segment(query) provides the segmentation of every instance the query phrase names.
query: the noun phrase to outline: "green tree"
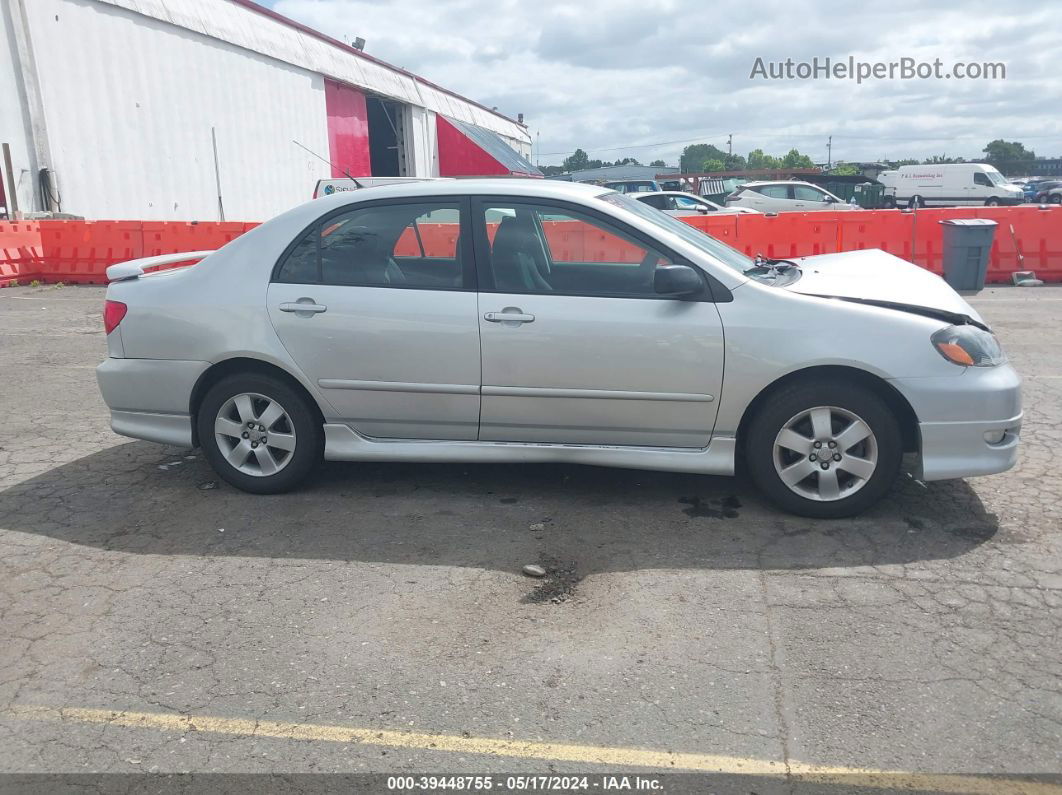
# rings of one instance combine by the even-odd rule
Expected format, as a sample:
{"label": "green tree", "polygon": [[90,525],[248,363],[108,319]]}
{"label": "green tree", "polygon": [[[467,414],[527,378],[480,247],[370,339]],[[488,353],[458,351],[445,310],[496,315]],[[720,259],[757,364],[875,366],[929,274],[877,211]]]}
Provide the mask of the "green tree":
{"label": "green tree", "polygon": [[727,153],[710,144],[693,144],[685,147],[680,158],[680,170],[685,173],[695,173],[701,170],[706,160],[718,160],[725,164],[728,157]]}
{"label": "green tree", "polygon": [[719,172],[727,170],[725,162],[723,160],[716,158],[710,158],[705,160],[700,170],[707,173]]}
{"label": "green tree", "polygon": [[575,150],[575,152],[564,160],[562,164],[566,171],[572,171],[583,170],[590,167],[590,163],[589,158],[586,152],[580,148]]}
{"label": "green tree", "polygon": [[842,164],[831,168],[833,169],[829,172],[831,175],[844,176],[854,176],[860,173],[857,167],[853,164]]}
{"label": "green tree", "polygon": [[761,149],[756,149],[749,153],[747,160],[747,168],[751,170],[754,169],[776,169],[782,166],[781,161],[777,158],[770,155],[766,155]]}
{"label": "green tree", "polygon": [[797,149],[791,149],[782,160],[782,165],[786,168],[813,168],[816,166],[809,156],[801,154]]}
{"label": "green tree", "polygon": [[923,164],[927,164],[931,165],[938,164],[948,164],[963,163],[967,161],[961,157],[948,157],[944,155],[936,155],[938,156],[933,156],[923,161]]}
{"label": "green tree", "polygon": [[995,165],[1005,164],[1017,161],[1033,160],[1037,157],[1032,150],[1026,150],[1023,144],[1017,141],[1009,142],[1002,139],[996,139],[987,144],[982,151],[986,153],[988,161]]}
{"label": "green tree", "polygon": [[650,161],[650,167],[666,167],[666,162],[660,159]]}

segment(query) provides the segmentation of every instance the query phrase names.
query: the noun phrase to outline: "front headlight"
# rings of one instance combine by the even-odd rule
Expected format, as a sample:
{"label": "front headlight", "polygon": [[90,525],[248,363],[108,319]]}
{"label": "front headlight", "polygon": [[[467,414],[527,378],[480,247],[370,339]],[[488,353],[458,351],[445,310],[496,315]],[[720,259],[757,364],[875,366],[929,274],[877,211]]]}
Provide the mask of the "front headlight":
{"label": "front headlight", "polygon": [[944,328],[932,335],[931,340],[936,350],[948,361],[961,366],[990,367],[1005,363],[1006,357],[997,339],[992,333],[971,325],[959,325]]}

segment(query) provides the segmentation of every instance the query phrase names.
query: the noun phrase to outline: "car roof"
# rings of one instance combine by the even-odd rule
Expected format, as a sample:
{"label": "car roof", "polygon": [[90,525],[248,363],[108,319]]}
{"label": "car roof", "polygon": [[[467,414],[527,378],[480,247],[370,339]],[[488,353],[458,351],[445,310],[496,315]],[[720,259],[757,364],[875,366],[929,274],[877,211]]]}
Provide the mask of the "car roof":
{"label": "car roof", "polygon": [[335,194],[319,201],[345,197],[347,201],[359,201],[380,198],[410,198],[457,195],[502,195],[553,198],[588,198],[612,191],[601,186],[556,180],[525,178],[471,178],[467,179],[445,179],[376,186]]}
{"label": "car roof", "polygon": [[743,183],[741,187],[752,187],[772,185],[804,185],[812,187],[821,187],[805,181],[795,180],[770,180],[768,181],[752,181]]}
{"label": "car roof", "polygon": [[704,198],[695,194],[684,191],[644,191],[642,192],[627,194],[636,198],[640,198],[646,196],[658,196],[662,195],[669,196],[679,196],[700,199]]}

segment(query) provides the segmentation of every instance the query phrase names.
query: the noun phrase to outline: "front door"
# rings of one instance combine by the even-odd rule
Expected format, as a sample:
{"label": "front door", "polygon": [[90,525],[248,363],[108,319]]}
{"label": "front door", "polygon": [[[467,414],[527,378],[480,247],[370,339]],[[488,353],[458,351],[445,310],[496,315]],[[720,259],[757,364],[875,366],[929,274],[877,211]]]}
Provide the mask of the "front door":
{"label": "front door", "polygon": [[659,296],[652,287],[655,268],[672,260],[641,235],[610,218],[561,203],[490,197],[473,201],[480,285],[479,312],[482,352],[481,440],[699,448],[710,442],[722,380],[723,342],[720,316],[711,300],[681,300]]}
{"label": "front door", "polygon": [[467,200],[432,198],[363,203],[323,217],[290,249],[278,267],[268,291],[268,314],[286,350],[337,412],[337,418],[368,437],[475,440],[479,416],[480,347],[470,245],[462,245],[462,228],[467,225]]}

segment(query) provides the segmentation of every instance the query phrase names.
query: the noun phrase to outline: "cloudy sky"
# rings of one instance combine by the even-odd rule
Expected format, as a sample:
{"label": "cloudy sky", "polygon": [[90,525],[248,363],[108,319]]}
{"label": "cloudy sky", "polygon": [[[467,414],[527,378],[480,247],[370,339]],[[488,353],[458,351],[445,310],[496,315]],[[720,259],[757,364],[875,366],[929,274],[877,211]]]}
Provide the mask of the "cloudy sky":
{"label": "cloudy sky", "polygon": [[[816,159],[825,159],[827,136],[833,134],[833,160],[869,160],[936,155],[975,157],[990,139],[1020,140],[1041,155],[1062,156],[1062,15],[1054,2],[967,2],[952,4],[891,0],[887,3],[822,2],[805,6],[782,0],[730,3],[707,0],[582,0],[575,2],[508,0],[404,0],[386,3],[355,0],[262,0],[277,11],[340,39],[366,38],[366,51],[513,117],[524,112],[543,165],[558,163],[577,146],[606,161],[632,155],[644,163],[659,157],[674,165],[685,144],[704,141],[724,148],[731,132],[735,152],[743,155],[756,148],[779,155],[794,147]],[[769,81],[749,78],[755,61],[809,61],[814,57],[888,62],[906,57],[929,62],[939,58],[948,72],[955,62],[1003,62],[1006,80],[874,80],[862,83],[838,79]]]}

